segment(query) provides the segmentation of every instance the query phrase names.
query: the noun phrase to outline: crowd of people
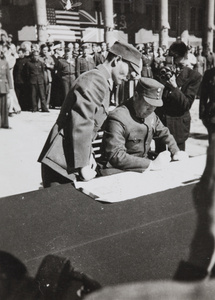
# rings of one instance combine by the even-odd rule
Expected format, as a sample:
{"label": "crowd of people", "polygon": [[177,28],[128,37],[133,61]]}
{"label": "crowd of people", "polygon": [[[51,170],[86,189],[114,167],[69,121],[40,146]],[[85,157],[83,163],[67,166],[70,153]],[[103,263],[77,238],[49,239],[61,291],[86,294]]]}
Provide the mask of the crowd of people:
{"label": "crowd of people", "polygon": [[7,35],[2,32],[0,44],[1,59],[6,65],[3,69],[10,72],[5,74],[8,87],[6,93],[1,91],[4,95],[4,108],[1,112],[1,128],[9,128],[7,116],[12,116],[22,111],[43,112],[49,112],[49,108],[61,107],[63,102],[75,79],[83,73],[92,69],[103,62],[107,54],[107,43],[93,44],[65,43],[63,40],[55,43],[46,43],[39,45],[38,43],[24,42],[17,46],[12,43],[12,35]]}
{"label": "crowd of people", "polygon": [[[2,33],[0,42],[1,60],[1,98],[1,128],[9,128],[8,116],[12,116],[22,111],[43,112],[48,113],[50,108],[61,107],[61,112],[59,117],[60,125],[58,132],[65,126],[62,114],[68,114],[68,104],[71,100],[68,100],[73,90],[75,97],[72,95],[72,104],[74,98],[79,99],[80,90],[76,91],[77,85],[86,85],[83,89],[85,94],[80,96],[81,102],[79,115],[97,124],[96,130],[92,128],[93,135],[90,131],[87,137],[86,126],[82,132],[78,123],[78,132],[81,133],[80,139],[92,141],[95,137],[96,133],[102,126],[101,120],[105,121],[106,117],[97,121],[95,117],[101,103],[105,102],[104,108],[105,116],[110,115],[108,120],[114,115],[108,111],[119,105],[123,106],[124,102],[130,98],[131,105],[126,104],[127,110],[134,110],[136,104],[135,99],[139,98],[145,101],[143,106],[152,105],[148,109],[150,113],[154,112],[161,122],[173,137],[177,148],[173,154],[178,151],[185,151],[185,143],[189,135],[191,119],[189,111],[195,99],[200,96],[201,108],[204,101],[207,107],[208,100],[202,100],[205,89],[201,88],[202,77],[208,69],[213,70],[215,62],[213,53],[208,49],[207,55],[203,55],[203,48],[188,46],[178,40],[168,47],[156,47],[154,43],[149,43],[134,45],[121,43],[115,44],[111,47],[104,42],[100,43],[75,43],[60,41],[41,44],[26,41],[17,46],[13,44],[12,35]],[[123,144],[127,145],[127,137],[119,135],[122,143],[122,149],[116,151],[115,147],[109,139],[106,131],[104,143],[106,147],[102,158],[106,160],[105,167],[112,161],[117,169],[127,168],[121,166],[119,157],[122,150],[127,152],[131,151]],[[98,96],[101,91],[102,87],[98,86],[93,91],[93,83],[90,71],[98,70],[102,66],[108,70],[108,83],[109,89],[108,98],[98,103]],[[155,141],[157,154],[162,153],[168,146],[171,153],[171,148],[160,138],[161,132],[157,133],[153,126],[151,136]],[[76,158],[64,153],[67,162],[62,162],[68,173],[68,165],[72,164],[69,172],[74,173],[80,166],[75,163]],[[135,88],[143,85],[150,91],[153,101],[142,99],[142,94],[146,93],[144,87],[140,92]],[[134,151],[135,156],[147,157],[151,145],[144,144],[143,150],[138,153]],[[88,107],[83,109],[86,98],[95,110],[87,116]],[[127,68],[118,66],[119,62],[128,62],[134,59],[135,63]],[[157,95],[162,95],[162,105],[158,105],[154,101]],[[80,160],[87,165],[92,154],[90,149],[88,156]],[[74,147],[69,131],[68,133],[69,139],[67,148]],[[129,90],[131,81],[134,85],[132,95]],[[145,125],[146,115],[142,118],[138,117]],[[94,169],[89,178],[94,177],[96,173]],[[110,153],[106,153],[109,147],[113,148]],[[88,100],[94,93],[96,98]],[[77,143],[78,147],[83,148],[82,143]],[[86,179],[89,175],[85,177],[82,173],[80,177]],[[62,176],[71,178],[63,172]],[[126,58],[122,58],[124,49]],[[144,79],[153,80],[146,83]],[[145,130],[144,136],[149,136]],[[133,137],[139,141],[139,137]],[[127,54],[127,47],[130,49]],[[76,129],[73,129],[75,135]]]}

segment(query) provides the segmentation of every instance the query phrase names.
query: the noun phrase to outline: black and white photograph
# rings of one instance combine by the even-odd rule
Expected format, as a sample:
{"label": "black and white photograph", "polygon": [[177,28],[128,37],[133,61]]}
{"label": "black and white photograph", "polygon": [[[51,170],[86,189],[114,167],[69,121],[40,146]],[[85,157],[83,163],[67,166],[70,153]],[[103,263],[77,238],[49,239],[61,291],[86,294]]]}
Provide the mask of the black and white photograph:
{"label": "black and white photograph", "polygon": [[193,300],[211,300],[215,298],[215,102],[215,0],[0,0],[0,300]]}

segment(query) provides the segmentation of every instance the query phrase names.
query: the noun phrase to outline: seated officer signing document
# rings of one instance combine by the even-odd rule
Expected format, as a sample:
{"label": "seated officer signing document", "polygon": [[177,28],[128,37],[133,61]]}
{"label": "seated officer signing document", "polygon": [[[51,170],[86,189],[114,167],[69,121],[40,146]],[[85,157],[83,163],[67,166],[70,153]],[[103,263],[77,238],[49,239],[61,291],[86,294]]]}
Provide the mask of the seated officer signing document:
{"label": "seated officer signing document", "polygon": [[[171,160],[171,154],[173,160],[181,160],[188,157],[184,151],[180,151],[173,136],[169,132],[168,128],[164,126],[154,111],[158,107],[163,105],[162,94],[164,86],[154,79],[148,78],[140,78],[136,87],[133,97],[128,100],[111,112],[108,118],[103,139],[103,158],[106,168],[115,168],[123,170],[127,170],[140,171],[161,169],[167,165]],[[148,157],[151,141],[155,136],[168,146],[169,151],[164,151],[159,154],[155,160],[150,160]]]}

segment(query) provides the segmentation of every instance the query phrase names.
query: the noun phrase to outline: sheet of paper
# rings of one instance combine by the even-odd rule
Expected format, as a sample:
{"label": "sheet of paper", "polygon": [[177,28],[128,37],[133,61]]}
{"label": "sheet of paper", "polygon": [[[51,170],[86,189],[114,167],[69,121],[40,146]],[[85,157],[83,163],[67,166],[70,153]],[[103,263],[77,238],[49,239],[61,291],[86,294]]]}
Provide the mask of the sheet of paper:
{"label": "sheet of paper", "polygon": [[186,184],[195,182],[200,179],[205,167],[206,155],[204,155],[188,159],[183,162],[171,162],[166,169],[155,171],[148,171],[143,173],[127,172],[96,178],[88,182],[75,182],[75,187],[90,196],[96,200],[109,202],[113,203],[123,201],[141,196],[158,192]]}

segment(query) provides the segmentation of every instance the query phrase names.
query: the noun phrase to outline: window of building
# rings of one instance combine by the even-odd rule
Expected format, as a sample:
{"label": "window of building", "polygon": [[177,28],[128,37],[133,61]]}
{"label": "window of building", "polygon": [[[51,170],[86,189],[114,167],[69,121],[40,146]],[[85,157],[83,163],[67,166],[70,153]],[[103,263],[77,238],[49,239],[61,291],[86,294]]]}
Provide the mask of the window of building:
{"label": "window of building", "polygon": [[173,5],[169,6],[168,14],[169,14],[168,18],[169,20],[170,30],[176,32],[177,32],[178,26],[178,7],[176,5]]}
{"label": "window of building", "polygon": [[18,5],[16,6],[21,6],[28,5],[33,3],[33,0],[0,0],[0,5],[5,6],[14,5],[14,6]]}
{"label": "window of building", "polygon": [[160,25],[160,20],[159,5],[155,4],[151,3],[153,4],[146,4],[145,9],[145,13],[147,17],[147,27],[153,30],[154,31],[159,31]]}
{"label": "window of building", "polygon": [[124,0],[118,1],[120,0],[115,0],[114,2],[113,0],[114,12],[114,13],[123,14],[128,14],[133,12],[134,10],[133,0]]}
{"label": "window of building", "polygon": [[204,17],[203,8],[201,7],[196,6],[192,6],[190,9],[190,14],[189,18],[190,20],[189,27],[189,31],[194,33],[195,32],[201,31],[203,27]]}

